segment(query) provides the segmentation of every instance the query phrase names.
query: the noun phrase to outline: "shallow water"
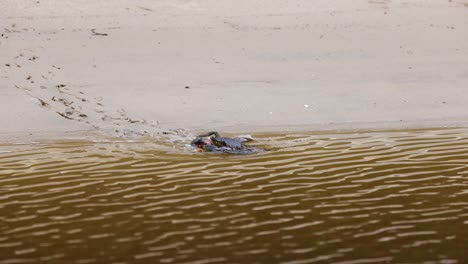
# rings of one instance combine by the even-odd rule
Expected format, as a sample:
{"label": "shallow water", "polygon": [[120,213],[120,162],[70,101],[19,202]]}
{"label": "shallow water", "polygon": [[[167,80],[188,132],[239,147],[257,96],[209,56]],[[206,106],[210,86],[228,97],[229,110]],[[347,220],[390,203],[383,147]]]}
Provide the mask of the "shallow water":
{"label": "shallow water", "polygon": [[164,152],[155,150],[156,144],[150,142],[126,143],[59,142],[41,145],[0,145],[0,263],[289,263],[420,263],[425,262],[446,263],[467,263],[468,257],[468,130],[463,129],[321,134],[270,135],[260,137],[257,144],[269,148],[268,152],[248,156],[212,155],[179,151]]}

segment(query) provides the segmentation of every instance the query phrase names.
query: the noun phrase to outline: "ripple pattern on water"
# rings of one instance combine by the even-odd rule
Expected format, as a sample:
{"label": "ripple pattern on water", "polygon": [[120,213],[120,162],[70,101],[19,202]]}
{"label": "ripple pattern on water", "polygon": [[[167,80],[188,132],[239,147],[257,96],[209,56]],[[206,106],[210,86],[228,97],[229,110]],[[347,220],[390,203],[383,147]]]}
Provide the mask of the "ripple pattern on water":
{"label": "ripple pattern on water", "polygon": [[240,156],[200,154],[158,151],[152,142],[128,143],[105,143],[73,142],[25,146],[0,146],[0,263],[167,263],[420,263],[424,262],[447,263],[465,263],[468,259],[468,132],[462,129],[354,133],[273,135],[259,137],[259,144],[271,150],[257,155]]}

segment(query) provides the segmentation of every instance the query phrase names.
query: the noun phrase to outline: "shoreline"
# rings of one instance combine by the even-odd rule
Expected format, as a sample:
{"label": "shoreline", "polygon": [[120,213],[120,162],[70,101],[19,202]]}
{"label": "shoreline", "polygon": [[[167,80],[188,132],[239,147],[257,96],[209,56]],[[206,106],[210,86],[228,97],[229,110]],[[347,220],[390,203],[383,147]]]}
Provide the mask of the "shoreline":
{"label": "shoreline", "polygon": [[[40,144],[53,144],[59,142],[76,142],[113,143],[128,143],[149,142],[159,144],[165,148],[169,146],[182,146],[188,143],[197,135],[208,131],[206,130],[197,130],[189,131],[190,134],[185,137],[177,137],[176,139],[146,136],[123,137],[90,130],[84,130],[82,131],[68,131],[62,132],[52,131],[30,132],[6,132],[0,133],[0,145],[17,145]],[[323,135],[348,134],[391,133],[411,132],[420,131],[441,131],[464,130],[468,128],[466,125],[456,125],[436,126],[430,122],[425,125],[409,126],[405,127],[397,126],[366,126],[356,127],[355,123],[353,127],[344,127],[344,124],[338,124],[334,127],[330,126],[322,129],[313,129],[310,127],[299,126],[294,128],[263,128],[259,130],[240,130],[226,128],[224,129],[214,129],[224,135],[233,137],[246,134],[251,135],[255,138],[259,137],[263,138],[275,135]]]}

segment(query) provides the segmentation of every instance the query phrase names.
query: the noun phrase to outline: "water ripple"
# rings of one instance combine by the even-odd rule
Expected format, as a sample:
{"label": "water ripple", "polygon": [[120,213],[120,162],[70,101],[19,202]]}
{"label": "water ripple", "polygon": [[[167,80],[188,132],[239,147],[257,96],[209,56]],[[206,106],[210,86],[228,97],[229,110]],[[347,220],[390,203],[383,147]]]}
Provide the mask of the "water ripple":
{"label": "water ripple", "polygon": [[424,130],[353,133],[328,133],[260,136],[256,144],[269,150],[258,155],[238,156],[159,151],[154,142],[95,142],[62,142],[47,144],[0,146],[0,263],[282,263],[424,263],[463,263],[467,261],[466,249],[468,233],[468,131],[464,129]]}

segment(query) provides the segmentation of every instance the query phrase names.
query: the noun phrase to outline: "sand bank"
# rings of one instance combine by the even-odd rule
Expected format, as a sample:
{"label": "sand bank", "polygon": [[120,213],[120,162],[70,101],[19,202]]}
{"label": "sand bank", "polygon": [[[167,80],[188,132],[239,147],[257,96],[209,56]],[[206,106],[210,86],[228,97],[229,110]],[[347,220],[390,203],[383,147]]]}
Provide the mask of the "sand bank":
{"label": "sand bank", "polygon": [[96,129],[119,130],[131,129],[140,124],[138,131],[184,128],[190,130],[218,129],[227,132],[379,128],[400,128],[430,126],[467,126],[468,114],[465,109],[468,102],[468,1],[299,1],[267,1],[263,0],[227,1],[212,0],[182,1],[139,1],[5,0],[0,3],[1,15],[0,64],[0,134],[37,133],[61,133]]}

